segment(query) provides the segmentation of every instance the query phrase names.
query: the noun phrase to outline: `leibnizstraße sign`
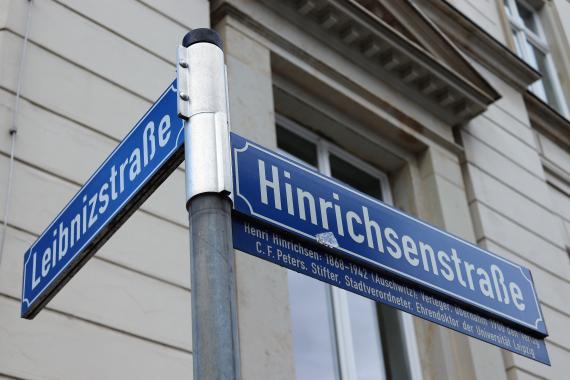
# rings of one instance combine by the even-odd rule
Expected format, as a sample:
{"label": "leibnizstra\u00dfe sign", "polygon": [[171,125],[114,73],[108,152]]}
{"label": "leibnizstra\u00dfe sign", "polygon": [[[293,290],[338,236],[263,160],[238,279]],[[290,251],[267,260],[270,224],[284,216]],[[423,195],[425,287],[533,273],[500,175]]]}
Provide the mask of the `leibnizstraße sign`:
{"label": "leibnizstra\u00dfe sign", "polygon": [[26,318],[33,318],[36,314],[137,208],[183,160],[183,122],[177,117],[175,81],[173,82],[105,161],[52,222],[25,254],[24,261],[21,314]]}

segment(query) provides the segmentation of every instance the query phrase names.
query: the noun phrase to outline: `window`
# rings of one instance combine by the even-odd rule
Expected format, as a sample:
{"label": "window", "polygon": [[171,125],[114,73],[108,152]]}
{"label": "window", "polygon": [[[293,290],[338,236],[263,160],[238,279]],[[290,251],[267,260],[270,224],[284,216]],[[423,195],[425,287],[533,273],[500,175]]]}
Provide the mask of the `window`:
{"label": "window", "polygon": [[[402,317],[402,313],[364,298],[289,270],[289,288],[297,380],[329,379],[334,380],[362,380],[405,379],[418,378],[419,368],[411,316]],[[391,202],[387,176],[381,172],[286,118],[278,117],[277,134],[277,145],[281,152],[353,187],[373,197]]]}
{"label": "window", "polygon": [[569,114],[560,84],[541,22],[537,11],[523,0],[503,0],[507,17],[509,22],[515,44],[515,48],[518,55],[531,66],[542,74],[543,78],[530,86],[530,89],[535,95],[555,109],[561,114],[568,118]]}

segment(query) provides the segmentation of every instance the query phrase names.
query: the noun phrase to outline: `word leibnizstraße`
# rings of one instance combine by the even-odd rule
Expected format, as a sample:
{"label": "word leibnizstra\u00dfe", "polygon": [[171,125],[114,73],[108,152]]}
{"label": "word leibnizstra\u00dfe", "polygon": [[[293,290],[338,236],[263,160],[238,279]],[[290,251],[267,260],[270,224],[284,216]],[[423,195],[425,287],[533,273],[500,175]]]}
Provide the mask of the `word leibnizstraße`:
{"label": "word leibnizstra\u00dfe", "polygon": [[108,229],[117,229],[120,225],[137,207],[150,193],[146,191],[140,191],[143,186],[156,187],[159,182],[157,177],[165,177],[183,161],[183,123],[177,116],[176,103],[177,91],[173,82],[157,101],[67,205],[29,249],[24,258],[24,272],[22,292],[22,316],[31,319],[70,277],[68,274],[78,270],[81,266],[104,242],[101,237],[109,238]]}

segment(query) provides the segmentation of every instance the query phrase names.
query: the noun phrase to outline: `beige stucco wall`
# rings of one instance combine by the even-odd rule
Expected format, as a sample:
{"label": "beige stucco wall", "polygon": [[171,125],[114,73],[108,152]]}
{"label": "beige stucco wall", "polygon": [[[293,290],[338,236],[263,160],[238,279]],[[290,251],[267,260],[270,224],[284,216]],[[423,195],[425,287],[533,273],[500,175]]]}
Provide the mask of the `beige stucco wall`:
{"label": "beige stucco wall", "polygon": [[552,0],[547,2],[542,11],[542,16],[549,39],[552,49],[554,63],[557,69],[560,84],[566,100],[567,106],[570,107],[570,70],[568,69],[570,66],[570,23],[567,21],[570,20],[570,2],[563,0]]}
{"label": "beige stucco wall", "polygon": [[[567,239],[561,225],[559,210],[568,208],[570,197],[553,199],[548,186],[541,160],[541,151],[536,132],[531,128],[521,94],[514,91],[498,79],[480,67],[504,98],[491,106],[487,112],[472,121],[463,129],[461,134],[465,149],[464,176],[468,185],[467,192],[472,215],[474,221],[477,241],[481,246],[531,269],[550,335],[546,340],[552,363],[552,368],[503,350],[505,366],[510,379],[542,378],[563,379],[570,372],[568,329],[570,322],[569,298],[570,290],[570,263],[567,252]],[[570,160],[566,157],[565,168],[570,167]]]}
{"label": "beige stucco wall", "polygon": [[503,7],[502,0],[445,0],[455,7],[470,19],[496,39],[502,42],[506,41],[505,33],[502,22],[502,17],[497,7]]}
{"label": "beige stucco wall", "polygon": [[566,38],[566,41],[570,41],[570,24],[567,22],[570,18],[570,2],[563,0],[549,0],[549,6],[555,11],[558,16],[558,20],[559,24],[557,23],[560,28],[560,32],[564,34]]}
{"label": "beige stucco wall", "polygon": [[[0,271],[0,377],[32,379],[191,378],[190,288],[183,172],[178,169],[166,182],[33,321],[22,320],[18,315],[23,253],[160,94],[174,77],[176,46],[189,27],[209,26],[209,5],[206,0],[178,1],[149,0],[135,1],[33,0],[30,42],[23,72],[22,102],[17,121],[18,129],[13,190],[5,253]],[[2,0],[0,7],[0,197],[4,201],[8,169],[9,127],[14,106],[19,61],[23,40],[27,0]],[[5,215],[2,201],[0,215]]]}

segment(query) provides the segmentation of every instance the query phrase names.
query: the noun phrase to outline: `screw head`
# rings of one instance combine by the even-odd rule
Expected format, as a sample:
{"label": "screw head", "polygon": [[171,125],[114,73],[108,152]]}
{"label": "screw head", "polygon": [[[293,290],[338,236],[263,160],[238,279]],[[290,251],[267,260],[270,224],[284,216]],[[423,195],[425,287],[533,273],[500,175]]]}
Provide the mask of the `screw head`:
{"label": "screw head", "polygon": [[185,92],[181,92],[180,91],[179,96],[182,100],[187,101],[189,100],[189,98],[188,94],[184,93]]}
{"label": "screw head", "polygon": [[179,62],[179,66],[181,66],[183,68],[188,68],[188,63],[186,61],[182,60]]}

